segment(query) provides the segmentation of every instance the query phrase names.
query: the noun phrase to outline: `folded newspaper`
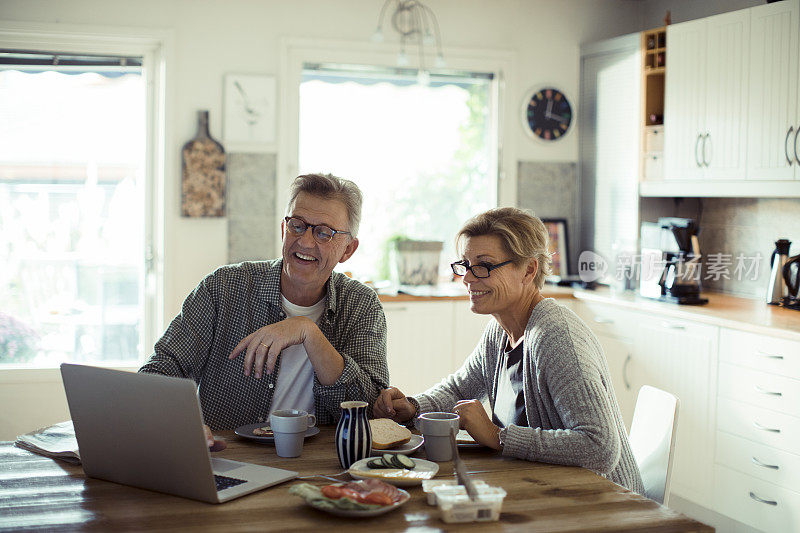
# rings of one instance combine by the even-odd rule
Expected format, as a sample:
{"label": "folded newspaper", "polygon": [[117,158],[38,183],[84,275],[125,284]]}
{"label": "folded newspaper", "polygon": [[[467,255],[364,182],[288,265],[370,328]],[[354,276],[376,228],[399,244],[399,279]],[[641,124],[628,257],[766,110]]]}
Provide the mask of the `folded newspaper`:
{"label": "folded newspaper", "polygon": [[16,446],[38,454],[66,461],[75,464],[81,464],[77,442],[72,421],[66,421],[31,432],[17,437],[15,442]]}

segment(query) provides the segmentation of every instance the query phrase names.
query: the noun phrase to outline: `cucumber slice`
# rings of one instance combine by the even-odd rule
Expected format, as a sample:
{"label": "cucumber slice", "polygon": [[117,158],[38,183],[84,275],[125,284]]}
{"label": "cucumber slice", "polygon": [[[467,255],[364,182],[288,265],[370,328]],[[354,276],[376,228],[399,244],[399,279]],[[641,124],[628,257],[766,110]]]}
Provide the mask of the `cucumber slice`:
{"label": "cucumber slice", "polygon": [[402,467],[409,470],[413,470],[416,465],[414,460],[402,454],[399,454],[395,456],[400,464],[402,464]]}
{"label": "cucumber slice", "polygon": [[367,467],[371,469],[381,469],[386,468],[381,458],[377,458],[367,462]]}
{"label": "cucumber slice", "polygon": [[398,458],[400,454],[397,454],[392,456],[392,464],[394,468],[403,469],[405,468],[402,462]]}
{"label": "cucumber slice", "polygon": [[386,465],[385,468],[398,468],[395,464],[393,460],[394,458],[394,454],[384,453],[381,458],[382,462]]}

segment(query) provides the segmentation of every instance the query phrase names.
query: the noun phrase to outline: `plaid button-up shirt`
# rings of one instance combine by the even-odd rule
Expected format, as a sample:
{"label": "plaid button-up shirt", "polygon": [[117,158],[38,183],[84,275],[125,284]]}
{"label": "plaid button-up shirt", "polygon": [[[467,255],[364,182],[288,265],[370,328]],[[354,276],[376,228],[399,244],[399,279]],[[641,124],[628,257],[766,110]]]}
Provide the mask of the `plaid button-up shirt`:
{"label": "plaid button-up shirt", "polygon": [[[193,379],[199,384],[198,392],[206,424],[216,430],[235,428],[244,424],[267,421],[280,367],[280,355],[273,374],[263,374],[261,379],[243,376],[243,354],[231,361],[227,357],[241,340],[259,328],[283,320],[280,286],[282,259],[272,261],[240,263],[221,267],[204,279],[184,301],[180,314],[175,317],[160,340],[156,343],[152,357],[139,371]],[[317,324],[323,334],[344,359],[344,370],[335,384],[323,386],[315,376],[313,390],[316,414],[319,424],[338,422],[341,401],[362,400],[372,405],[381,389],[388,387],[389,377],[386,356],[386,322],[381,303],[372,289],[335,271],[327,283],[326,307]]]}

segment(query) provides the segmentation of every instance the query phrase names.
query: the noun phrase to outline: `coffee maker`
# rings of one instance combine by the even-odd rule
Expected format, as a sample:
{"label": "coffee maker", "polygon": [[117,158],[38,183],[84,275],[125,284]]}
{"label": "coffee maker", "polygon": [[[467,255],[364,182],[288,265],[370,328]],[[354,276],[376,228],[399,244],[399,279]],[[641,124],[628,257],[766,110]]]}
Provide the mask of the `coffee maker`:
{"label": "coffee maker", "polygon": [[641,256],[640,295],[683,305],[699,305],[707,303],[709,299],[701,297],[701,255],[698,238],[699,229],[693,219],[670,217],[662,217],[655,223],[643,223],[641,234]]}

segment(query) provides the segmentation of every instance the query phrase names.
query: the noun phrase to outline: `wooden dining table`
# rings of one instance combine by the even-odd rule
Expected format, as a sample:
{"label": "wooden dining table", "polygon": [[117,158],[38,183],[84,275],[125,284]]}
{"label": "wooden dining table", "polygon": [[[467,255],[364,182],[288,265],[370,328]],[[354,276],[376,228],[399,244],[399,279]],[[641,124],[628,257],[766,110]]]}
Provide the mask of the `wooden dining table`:
{"label": "wooden dining table", "polygon": [[[310,507],[301,499],[289,493],[289,487],[302,481],[322,486],[333,482],[318,475],[344,480],[350,479],[339,464],[334,446],[334,427],[322,426],[319,435],[307,438],[301,456],[297,458],[278,458],[274,445],[240,439],[230,431],[217,433],[227,441],[227,448],[215,456],[297,471],[304,479],[290,481],[222,504],[210,504],[86,477],[80,466],[38,455],[14,446],[12,442],[0,442],[0,530],[16,529],[130,531],[175,530],[210,531],[407,531],[412,532],[457,531],[647,531],[714,531],[710,527],[615,484],[584,468],[555,465],[505,458],[493,450],[480,447],[461,447],[460,455],[472,477],[502,488],[507,492],[498,521],[448,524],[442,521],[437,507],[428,505],[421,486],[407,488],[412,498],[392,512],[369,518],[337,517]],[[453,462],[441,462],[436,479],[453,479]],[[411,456],[424,459],[424,448]]]}

